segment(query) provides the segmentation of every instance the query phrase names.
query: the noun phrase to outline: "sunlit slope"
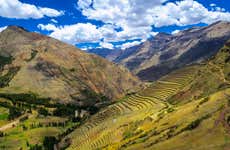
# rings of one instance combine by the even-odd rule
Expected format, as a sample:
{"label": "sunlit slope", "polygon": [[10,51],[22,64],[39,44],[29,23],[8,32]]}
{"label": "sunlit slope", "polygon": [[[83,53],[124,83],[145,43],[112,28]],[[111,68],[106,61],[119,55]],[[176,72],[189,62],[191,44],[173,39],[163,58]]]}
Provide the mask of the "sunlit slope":
{"label": "sunlit slope", "polygon": [[[171,77],[170,75],[165,77],[160,81],[155,83],[151,86],[135,94],[128,95],[119,102],[106,108],[106,109],[94,116],[86,123],[81,127],[68,136],[66,139],[70,138],[72,143],[68,149],[100,149],[110,144],[118,143],[124,140],[124,135],[129,128],[131,124],[135,123],[142,120],[147,117],[152,116],[156,116],[160,113],[170,111],[172,107],[166,100],[181,90],[192,81],[193,77],[192,71],[196,73],[196,69],[191,67],[189,70],[183,71],[178,71],[178,73],[173,73]],[[145,133],[143,131],[138,131],[137,135]],[[171,81],[177,79],[175,83]]]}
{"label": "sunlit slope", "polygon": [[157,116],[153,117],[151,116],[147,117],[140,122],[129,124],[129,126],[134,126],[134,128],[125,132],[136,133],[142,130],[142,134],[135,135],[131,135],[131,137],[125,138],[120,142],[116,144],[108,146],[107,148],[117,149],[117,148],[133,150],[137,149],[162,150],[200,150],[219,150],[217,149],[224,150],[230,147],[230,142],[229,111],[230,113],[229,104],[229,97],[226,95],[230,95],[230,88],[222,91],[212,94],[207,98],[203,98],[193,101],[181,106],[175,107],[168,113],[162,113]]}
{"label": "sunlit slope", "polygon": [[[177,150],[188,150],[193,149],[210,150],[223,150],[230,148],[230,84],[229,80],[230,74],[230,41],[218,52],[218,54],[205,63],[198,66],[194,66],[196,72],[187,70],[189,68],[184,68],[184,72],[189,72],[189,74],[195,76],[187,86],[186,86],[179,92],[166,101],[172,104],[170,110],[144,118],[140,121],[128,125],[134,128],[126,131],[130,136],[115,144],[107,146],[106,148],[117,149],[127,149],[134,150],[132,149]],[[161,79],[151,87],[161,87],[157,83],[169,83],[173,84],[178,83],[184,79],[176,80],[180,78],[180,73],[183,69],[171,74]],[[146,94],[149,96],[154,96],[155,88],[149,88],[147,93],[145,90],[142,94]],[[163,79],[171,76],[174,79],[170,81]],[[143,134],[135,135],[140,129]],[[163,93],[167,94],[166,90],[159,93]]]}
{"label": "sunlit slope", "polygon": [[112,63],[95,55],[85,53],[74,46],[70,45],[49,37],[36,33],[30,32],[20,27],[14,26],[10,26],[0,33],[0,93],[33,93],[43,97],[48,97],[54,100],[55,103],[73,103],[80,106],[86,106],[93,105],[99,101],[97,98],[91,99],[90,100],[89,95],[96,94],[103,95],[112,100],[123,97],[128,92],[139,88],[140,83],[138,79],[134,76],[126,69],[118,65]]}
{"label": "sunlit slope", "polygon": [[174,72],[160,79],[147,88],[134,94],[129,95],[117,103],[108,107],[104,110],[94,116],[79,128],[66,137],[61,144],[71,143],[68,149],[94,150],[93,149],[132,149],[177,150],[200,149],[205,150],[228,149],[230,146],[230,91],[230,41],[219,51],[218,54],[206,62],[202,64],[194,66],[189,66]]}

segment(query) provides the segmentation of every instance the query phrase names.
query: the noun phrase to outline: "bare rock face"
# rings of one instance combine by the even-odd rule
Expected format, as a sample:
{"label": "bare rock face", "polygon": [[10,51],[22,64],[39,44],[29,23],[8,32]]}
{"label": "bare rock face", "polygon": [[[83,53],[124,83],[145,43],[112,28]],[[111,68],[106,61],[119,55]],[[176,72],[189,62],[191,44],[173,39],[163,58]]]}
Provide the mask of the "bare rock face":
{"label": "bare rock face", "polygon": [[[20,27],[15,26],[11,26],[0,33],[0,78],[0,82],[6,83],[0,89],[0,93],[34,93],[43,97],[48,97],[60,103],[73,103],[84,106],[100,103],[100,97],[104,96],[111,100],[114,100],[123,96],[128,92],[137,89],[140,85],[140,81],[126,69],[118,65],[112,63],[98,56],[86,53],[73,46],[64,43],[55,39],[36,33],[30,32]],[[11,68],[19,68],[15,71]]]}
{"label": "bare rock face", "polygon": [[117,57],[114,61],[123,65],[130,69],[134,73],[141,79],[151,81],[156,80],[162,76],[174,70],[190,64],[197,63],[201,62],[209,58],[215,54],[223,45],[230,37],[230,22],[218,22],[206,27],[195,27],[180,32],[174,35],[170,35],[165,33],[160,33],[153,38],[140,45],[132,47],[126,50]]}

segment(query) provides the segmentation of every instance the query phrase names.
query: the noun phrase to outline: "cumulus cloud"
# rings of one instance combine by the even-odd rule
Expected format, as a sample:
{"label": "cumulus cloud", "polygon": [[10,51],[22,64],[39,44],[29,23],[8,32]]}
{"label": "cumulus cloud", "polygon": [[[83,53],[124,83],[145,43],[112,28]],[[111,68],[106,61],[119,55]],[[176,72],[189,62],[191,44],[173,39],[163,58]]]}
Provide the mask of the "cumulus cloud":
{"label": "cumulus cloud", "polygon": [[105,42],[100,42],[99,45],[103,48],[113,49],[114,48],[113,44]]}
{"label": "cumulus cloud", "polygon": [[[168,26],[172,25],[183,26],[201,23],[210,24],[220,20],[230,21],[230,12],[224,12],[224,9],[213,5],[210,7],[215,7],[210,10],[202,5],[202,4],[194,0],[182,0],[174,2],[166,0],[147,0],[143,1],[137,0],[77,0],[78,8],[84,16],[85,16],[89,19],[101,21],[105,25],[98,27],[95,25],[88,23],[80,23],[69,25],[57,27],[54,28],[53,25],[39,25],[40,29],[51,31],[50,37],[51,36],[67,42],[69,43],[76,44],[79,42],[98,42],[103,41],[107,43],[130,40],[140,40],[144,41],[150,37],[155,36],[157,32],[154,32],[154,27],[159,27]],[[128,46],[131,43],[127,43]]]}
{"label": "cumulus cloud", "polygon": [[3,26],[5,27],[0,27],[0,32],[1,32],[7,28],[7,26]]}
{"label": "cumulus cloud", "polygon": [[132,41],[134,42],[128,42],[124,44],[121,45],[121,49],[124,49],[122,50],[129,48],[140,44],[142,42],[136,41]]}
{"label": "cumulus cloud", "polygon": [[[131,28],[138,28],[135,30],[142,30],[153,25],[157,27],[172,25],[180,25],[178,26],[188,25],[196,23],[205,23],[209,24],[217,21],[217,16],[219,20],[229,20],[228,18],[230,15],[229,13],[222,13],[217,10],[213,11],[210,11],[197,1],[193,0],[185,0],[174,2],[167,2],[167,0],[145,0],[144,2],[139,0],[87,0],[87,2],[84,0],[79,0],[78,3],[79,9],[83,12],[81,13],[90,19],[98,20],[106,23],[110,23],[122,27],[124,31],[128,31]],[[163,3],[167,3],[164,6]]]}
{"label": "cumulus cloud", "polygon": [[19,0],[0,0],[0,16],[3,17],[8,18],[23,19],[27,19],[31,18],[36,19],[42,18],[46,16],[51,17],[55,17],[63,15],[64,13],[63,11],[59,11],[54,9],[42,7],[38,7],[34,5],[29,4],[20,2]]}
{"label": "cumulus cloud", "polygon": [[53,31],[57,30],[58,29],[55,25],[51,24],[44,25],[42,24],[38,24],[38,26],[37,27],[42,30]]}
{"label": "cumulus cloud", "polygon": [[101,36],[101,34],[98,29],[97,26],[93,25],[90,23],[78,23],[78,24],[62,26],[58,26],[58,27],[52,24],[42,25],[44,24],[39,24],[38,27],[39,28],[42,30],[52,31],[50,35],[52,37],[68,43],[73,44],[88,42],[100,42]]}
{"label": "cumulus cloud", "polygon": [[[185,0],[183,1],[179,1],[175,3],[171,2],[170,2],[165,5],[159,6],[154,8],[152,11],[153,14],[157,14],[153,19],[153,24],[157,27],[167,26],[171,25],[175,25],[182,26],[195,24],[199,23],[203,23],[210,24],[220,20],[230,21],[230,13],[228,12],[221,12],[216,10],[214,11],[210,11],[201,4],[196,1],[192,0]],[[162,13],[157,13],[160,12]]]}

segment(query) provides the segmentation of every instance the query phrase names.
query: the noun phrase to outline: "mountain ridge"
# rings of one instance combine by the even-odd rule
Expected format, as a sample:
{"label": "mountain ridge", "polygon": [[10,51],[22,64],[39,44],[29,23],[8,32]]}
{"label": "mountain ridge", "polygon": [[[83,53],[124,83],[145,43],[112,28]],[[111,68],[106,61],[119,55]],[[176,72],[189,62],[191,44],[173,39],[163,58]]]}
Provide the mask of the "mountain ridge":
{"label": "mountain ridge", "polygon": [[223,21],[219,21],[208,26],[202,27],[195,27],[183,30],[176,34],[159,33],[154,37],[149,39],[145,42],[133,47],[127,49],[122,51],[114,56],[111,60],[126,67],[132,72],[138,76],[141,80],[148,81],[152,81],[156,80],[170,72],[174,70],[190,64],[198,63],[206,60],[212,56],[215,55],[218,50],[230,37],[230,23]]}
{"label": "mountain ridge", "polygon": [[[5,72],[9,71],[9,68],[18,67],[20,68],[5,88],[0,89],[1,92],[14,91],[17,93],[24,92],[34,92],[38,94],[56,99],[62,99],[62,102],[66,101],[68,104],[68,101],[76,102],[76,98],[83,96],[80,91],[85,88],[99,94],[104,94],[110,98],[115,99],[123,95],[141,82],[124,68],[118,65],[116,65],[98,56],[86,53],[80,50],[75,47],[37,33],[29,32],[25,28],[14,26],[10,26],[0,33],[0,55],[7,58],[13,57],[10,63],[3,66],[2,75]],[[112,92],[105,92],[109,90]],[[70,82],[72,79],[74,82]]]}

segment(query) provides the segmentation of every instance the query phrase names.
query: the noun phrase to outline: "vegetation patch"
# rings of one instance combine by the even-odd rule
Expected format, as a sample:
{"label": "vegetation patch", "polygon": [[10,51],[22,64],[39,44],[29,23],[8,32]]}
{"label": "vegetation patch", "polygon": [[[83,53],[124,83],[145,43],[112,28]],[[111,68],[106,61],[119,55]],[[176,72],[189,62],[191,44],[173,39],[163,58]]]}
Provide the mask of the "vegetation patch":
{"label": "vegetation patch", "polygon": [[11,64],[13,60],[14,60],[12,56],[8,57],[2,56],[0,56],[0,70],[2,70],[5,65],[10,64]]}
{"label": "vegetation patch", "polygon": [[9,85],[10,82],[20,69],[20,67],[13,67],[15,68],[10,68],[10,69],[6,75],[0,76],[0,88],[3,88]]}
{"label": "vegetation patch", "polygon": [[54,149],[54,145],[58,143],[58,139],[57,141],[56,137],[52,136],[46,136],[43,141],[43,145],[45,149],[46,150],[50,150]]}
{"label": "vegetation patch", "polygon": [[31,104],[43,105],[47,104],[48,105],[51,99],[49,98],[42,98],[37,95],[33,93],[26,93],[16,94],[4,93],[0,93],[0,97],[8,99],[12,101],[13,102],[19,101],[24,102]]}
{"label": "vegetation patch", "polygon": [[38,52],[37,50],[32,50],[31,57],[25,61],[29,62],[35,58]]}
{"label": "vegetation patch", "polygon": [[211,98],[207,97],[205,98],[199,102],[199,105],[201,105],[209,101],[209,99]]}
{"label": "vegetation patch", "polygon": [[8,115],[10,114],[7,113],[2,113],[4,114],[0,114],[0,120],[4,120],[8,119]]}
{"label": "vegetation patch", "polygon": [[207,115],[206,115],[193,121],[189,124],[183,129],[182,130],[182,131],[191,130],[192,130],[198,127],[202,121],[209,118],[210,117],[212,116],[209,114]]}
{"label": "vegetation patch", "polygon": [[8,119],[11,120],[12,120],[22,115],[22,113],[21,109],[17,108],[15,108],[11,107],[9,110],[9,114]]}

